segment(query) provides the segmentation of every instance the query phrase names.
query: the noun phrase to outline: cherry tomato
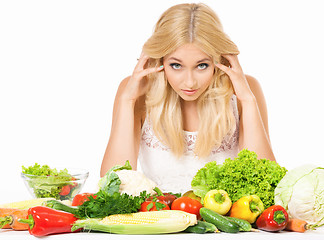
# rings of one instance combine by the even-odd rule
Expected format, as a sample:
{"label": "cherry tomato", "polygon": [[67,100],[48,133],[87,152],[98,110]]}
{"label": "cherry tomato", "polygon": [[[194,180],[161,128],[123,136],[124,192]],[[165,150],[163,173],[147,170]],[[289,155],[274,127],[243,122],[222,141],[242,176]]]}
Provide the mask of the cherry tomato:
{"label": "cherry tomato", "polygon": [[64,196],[68,195],[70,193],[70,189],[69,185],[64,185],[66,186],[63,186],[59,194],[59,195]]}
{"label": "cherry tomato", "polygon": [[83,194],[78,194],[74,197],[72,202],[72,206],[78,206],[82,205],[85,201],[88,201],[90,196],[91,196],[95,199],[97,196],[95,194],[91,193],[81,193]]}
{"label": "cherry tomato", "polygon": [[[166,202],[158,200],[155,202],[156,201],[145,200],[141,205],[141,207],[139,211],[143,212],[150,211],[166,210],[170,210],[170,208]],[[161,204],[165,205],[164,206],[164,207],[160,205]]]}
{"label": "cherry tomato", "polygon": [[194,214],[197,216],[197,219],[201,219],[201,217],[199,211],[203,206],[199,201],[186,196],[183,196],[174,200],[171,206],[171,210],[179,210]]}

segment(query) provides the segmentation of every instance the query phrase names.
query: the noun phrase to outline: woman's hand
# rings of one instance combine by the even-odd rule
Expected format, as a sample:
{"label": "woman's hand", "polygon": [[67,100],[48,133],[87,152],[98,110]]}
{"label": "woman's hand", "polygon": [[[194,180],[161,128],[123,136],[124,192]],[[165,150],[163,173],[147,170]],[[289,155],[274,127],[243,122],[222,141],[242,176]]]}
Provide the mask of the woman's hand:
{"label": "woman's hand", "polygon": [[229,61],[231,67],[228,67],[224,65],[219,63],[215,64],[215,66],[225,72],[229,77],[232,82],[234,88],[235,94],[240,101],[242,102],[246,101],[250,101],[254,99],[254,96],[250,88],[244,73],[239,63],[237,55],[221,55]]}
{"label": "woman's hand", "polygon": [[138,98],[146,93],[148,89],[147,79],[145,76],[152,73],[161,71],[163,68],[163,66],[151,68],[145,68],[145,64],[146,64],[149,58],[149,56],[148,56],[143,53],[142,53],[134,70],[127,84],[123,95],[123,99],[135,102]]}

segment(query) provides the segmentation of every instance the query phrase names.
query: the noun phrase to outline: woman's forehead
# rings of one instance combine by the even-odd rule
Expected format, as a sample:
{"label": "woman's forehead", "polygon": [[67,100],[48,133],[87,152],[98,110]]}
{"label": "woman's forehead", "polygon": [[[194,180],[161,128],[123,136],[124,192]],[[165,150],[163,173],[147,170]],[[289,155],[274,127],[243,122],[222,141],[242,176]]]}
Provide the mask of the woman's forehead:
{"label": "woman's forehead", "polygon": [[207,60],[205,61],[211,60],[211,57],[204,52],[198,47],[194,44],[190,43],[188,43],[177,48],[176,50],[169,54],[164,57],[165,60],[171,60],[190,61],[196,61]]}

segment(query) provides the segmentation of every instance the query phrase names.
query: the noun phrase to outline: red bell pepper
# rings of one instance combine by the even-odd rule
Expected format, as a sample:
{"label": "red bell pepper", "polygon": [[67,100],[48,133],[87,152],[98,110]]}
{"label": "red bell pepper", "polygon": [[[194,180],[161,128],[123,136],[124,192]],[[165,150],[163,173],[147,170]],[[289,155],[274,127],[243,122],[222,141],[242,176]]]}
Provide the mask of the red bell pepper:
{"label": "red bell pepper", "polygon": [[49,235],[51,234],[66,233],[72,232],[71,228],[73,224],[77,219],[73,214],[66,212],[49,208],[42,206],[36,206],[28,209],[28,219],[19,219],[20,222],[29,224],[28,230],[30,234],[39,237]]}
{"label": "red bell pepper", "polygon": [[289,219],[288,215],[286,211],[282,206],[278,205],[273,205],[265,210],[259,217],[256,222],[257,227],[262,230],[274,232],[272,231],[279,231],[284,229],[287,225]]}
{"label": "red bell pepper", "polygon": [[95,194],[91,193],[80,193],[82,194],[78,194],[73,198],[72,205],[73,206],[78,206],[82,205],[85,201],[88,201],[90,196],[92,196],[95,200],[97,196]]}

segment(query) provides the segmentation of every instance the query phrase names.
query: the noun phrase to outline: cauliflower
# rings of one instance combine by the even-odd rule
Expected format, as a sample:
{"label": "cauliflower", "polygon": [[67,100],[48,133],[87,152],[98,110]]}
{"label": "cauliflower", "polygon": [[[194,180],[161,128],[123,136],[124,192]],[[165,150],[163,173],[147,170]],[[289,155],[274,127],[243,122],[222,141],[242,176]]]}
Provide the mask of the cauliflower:
{"label": "cauliflower", "polygon": [[145,192],[152,194],[156,192],[153,189],[158,185],[149,179],[142,173],[137,171],[131,170],[132,168],[127,160],[124,166],[117,165],[110,169],[105,175],[105,176],[100,179],[98,186],[100,190],[103,190],[111,194],[115,193],[113,192],[127,193],[128,195],[139,196],[142,191],[147,191]]}
{"label": "cauliflower", "polygon": [[146,177],[143,173],[137,171],[131,170],[121,170],[116,172],[116,173],[121,181],[121,182],[119,190],[120,193],[127,193],[128,195],[139,196],[141,191],[146,191],[146,192],[151,194],[155,193],[154,188],[157,187],[157,184],[151,180]]}

